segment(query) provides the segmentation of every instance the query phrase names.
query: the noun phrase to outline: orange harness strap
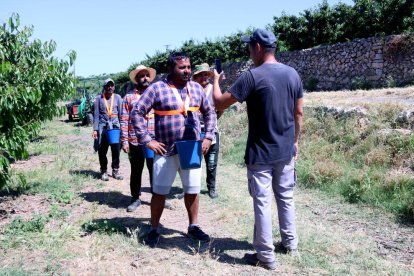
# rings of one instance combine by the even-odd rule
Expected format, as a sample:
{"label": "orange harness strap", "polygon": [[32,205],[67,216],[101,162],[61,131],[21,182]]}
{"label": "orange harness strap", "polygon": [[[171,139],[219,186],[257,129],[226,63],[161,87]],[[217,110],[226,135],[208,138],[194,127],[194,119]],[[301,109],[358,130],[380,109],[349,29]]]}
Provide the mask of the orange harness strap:
{"label": "orange harness strap", "polygon": [[[165,116],[178,115],[183,114],[183,110],[182,109],[174,110],[162,111],[164,110],[155,110],[154,108],[154,113],[161,116]],[[186,110],[188,111],[195,112],[199,111],[199,108],[201,108],[197,106],[195,107],[190,107]]]}
{"label": "orange harness strap", "polygon": [[161,116],[165,116],[178,115],[183,114],[181,115],[187,116],[187,111],[195,112],[199,111],[199,107],[197,106],[193,107],[189,107],[190,99],[190,90],[187,82],[186,88],[187,90],[187,96],[184,104],[183,102],[180,95],[179,95],[178,91],[174,85],[170,84],[169,85],[174,94],[175,97],[179,104],[180,108],[176,110],[170,110],[166,111],[160,110],[155,110],[154,108],[154,113]]}

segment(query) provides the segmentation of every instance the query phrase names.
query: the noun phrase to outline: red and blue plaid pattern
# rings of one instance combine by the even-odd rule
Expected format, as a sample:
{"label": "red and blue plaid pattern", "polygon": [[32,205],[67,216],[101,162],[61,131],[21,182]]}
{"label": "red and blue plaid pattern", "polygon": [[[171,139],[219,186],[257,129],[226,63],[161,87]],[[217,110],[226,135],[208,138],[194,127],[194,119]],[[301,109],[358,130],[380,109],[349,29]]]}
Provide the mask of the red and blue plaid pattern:
{"label": "red and blue plaid pattern", "polygon": [[[140,95],[137,90],[135,90],[125,96],[122,103],[121,116],[121,120],[120,124],[121,128],[121,144],[128,143],[128,142],[134,145],[139,145],[138,140],[135,132],[133,127],[131,123],[131,119],[130,114],[133,108],[133,106],[138,99],[137,94],[140,98]],[[154,119],[152,116],[147,122],[148,130],[153,137],[154,133]],[[149,115],[153,113],[152,109]]]}
{"label": "red and blue plaid pattern", "polygon": [[[151,135],[148,130],[144,116],[152,109],[165,111],[179,109],[179,103],[175,98],[173,92],[168,84],[167,78],[150,85],[145,92],[135,104],[131,113],[131,122],[138,138],[140,144],[146,144],[152,140]],[[200,139],[200,124],[198,112],[188,112],[188,116],[178,115],[173,115],[163,116],[155,114],[155,138],[157,141],[165,144],[167,150],[166,157],[175,154],[174,142],[182,140],[189,140]],[[197,82],[189,81],[188,85],[191,98],[189,107],[200,106],[200,111],[204,116],[205,130],[206,128],[205,138],[212,140],[214,136],[215,120],[215,112],[214,108],[210,103],[202,87]],[[187,95],[187,88],[185,87],[176,87],[184,102]]]}

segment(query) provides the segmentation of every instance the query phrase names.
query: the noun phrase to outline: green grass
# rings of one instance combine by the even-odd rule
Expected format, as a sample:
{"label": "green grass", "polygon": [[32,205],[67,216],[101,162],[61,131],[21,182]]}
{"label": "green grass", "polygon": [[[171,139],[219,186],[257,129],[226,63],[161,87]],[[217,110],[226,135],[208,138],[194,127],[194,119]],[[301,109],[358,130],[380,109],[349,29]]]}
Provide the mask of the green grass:
{"label": "green grass", "polygon": [[[412,155],[414,151],[414,135],[403,135],[395,132],[383,137],[377,133],[382,129],[391,129],[397,127],[395,121],[402,107],[398,105],[382,104],[370,108],[370,122],[367,128],[358,127],[358,116],[349,116],[335,117],[318,109],[306,109],[304,117],[304,128],[300,144],[300,157],[297,164],[299,183],[302,187],[319,189],[333,195],[341,195],[350,203],[366,203],[385,209],[410,220],[414,220],[414,178],[406,174],[397,174],[390,178],[390,171],[397,170],[403,168],[410,170],[414,169],[414,161]],[[244,153],[247,135],[245,110],[240,112],[230,111],[224,117],[220,127],[227,136],[222,142],[223,152],[223,160],[228,163],[244,166]]]}
{"label": "green grass", "polygon": [[382,129],[391,128],[399,111],[397,107],[386,105],[378,110],[370,110],[378,115],[370,117],[371,125],[366,129],[358,128],[358,117],[335,118],[331,115],[318,113],[309,109],[305,114],[304,131],[301,140],[301,156],[297,166],[300,185],[307,187],[317,188],[333,194],[339,194],[352,203],[362,202],[386,209],[409,219],[413,219],[414,215],[412,211],[414,199],[413,191],[414,187],[414,179],[406,174],[396,174],[391,180],[388,176],[391,171],[403,168],[410,170],[410,164],[406,164],[414,150],[414,135],[405,135],[393,133],[384,137],[379,135],[378,131]]}

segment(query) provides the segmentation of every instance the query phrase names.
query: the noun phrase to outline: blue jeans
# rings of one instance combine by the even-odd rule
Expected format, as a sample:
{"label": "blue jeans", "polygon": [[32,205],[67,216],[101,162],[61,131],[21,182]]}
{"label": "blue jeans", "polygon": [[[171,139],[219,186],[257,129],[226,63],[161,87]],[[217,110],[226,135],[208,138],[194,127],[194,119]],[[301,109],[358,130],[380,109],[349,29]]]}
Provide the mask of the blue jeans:
{"label": "blue jeans", "polygon": [[210,147],[208,152],[207,153],[204,157],[206,165],[206,181],[208,190],[215,190],[216,188],[216,174],[218,161],[219,151],[219,134],[217,131],[216,136],[216,143]]}
{"label": "blue jeans", "polygon": [[271,262],[275,260],[272,230],[272,215],[271,211],[272,199],[272,189],[276,200],[281,238],[283,246],[288,249],[297,249],[298,244],[298,240],[295,223],[295,210],[293,196],[294,189],[296,182],[296,178],[294,166],[294,159],[291,160],[278,162],[273,165],[247,165],[247,171],[249,192],[253,200],[255,218],[253,244],[259,260],[267,262]]}

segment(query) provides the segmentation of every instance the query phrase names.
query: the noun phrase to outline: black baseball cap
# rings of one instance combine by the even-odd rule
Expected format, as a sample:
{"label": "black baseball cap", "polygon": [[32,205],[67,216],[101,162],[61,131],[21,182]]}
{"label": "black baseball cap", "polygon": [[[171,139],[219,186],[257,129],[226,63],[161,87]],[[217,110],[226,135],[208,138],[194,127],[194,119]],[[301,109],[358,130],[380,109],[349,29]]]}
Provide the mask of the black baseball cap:
{"label": "black baseball cap", "polygon": [[267,48],[276,48],[276,44],[277,40],[274,34],[270,31],[263,29],[256,29],[252,35],[253,36],[243,36],[241,37],[241,41],[247,43],[256,43],[256,42]]}

